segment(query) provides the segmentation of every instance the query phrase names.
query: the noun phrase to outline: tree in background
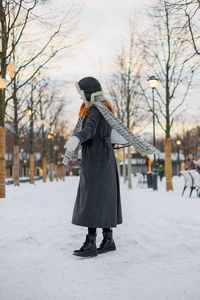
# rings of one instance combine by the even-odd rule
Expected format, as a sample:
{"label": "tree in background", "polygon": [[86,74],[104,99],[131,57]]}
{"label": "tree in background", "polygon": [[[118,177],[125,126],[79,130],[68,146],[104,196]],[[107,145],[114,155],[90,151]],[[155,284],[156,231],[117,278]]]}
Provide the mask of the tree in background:
{"label": "tree in background", "polygon": [[[159,79],[159,89],[156,89],[157,99],[155,100],[156,110],[156,118],[158,123],[165,133],[165,162],[166,190],[173,190],[172,181],[171,143],[171,130],[175,120],[187,96],[193,80],[194,73],[198,66],[197,62],[194,59],[194,54],[190,51],[189,46],[185,43],[186,35],[181,35],[178,27],[180,20],[179,12],[175,13],[168,1],[164,0],[157,0],[151,9],[150,17],[153,23],[152,26],[152,38],[146,41],[145,47],[147,62],[149,66],[149,71]],[[152,106],[146,93],[145,89],[141,84],[142,91],[145,96],[150,111],[152,111]]]}
{"label": "tree in background", "polygon": [[189,154],[192,154],[195,159],[197,159],[197,153],[200,152],[200,126],[198,126],[189,130],[185,130],[185,127],[183,123],[181,133],[179,133],[179,137],[181,141],[181,148],[185,157],[185,159],[187,159]]}
{"label": "tree in background", "polygon": [[[40,127],[39,134],[39,138],[41,142],[42,146],[42,157],[43,181],[46,182],[47,159],[48,145],[49,143],[49,151],[50,173],[50,180],[53,181],[53,167],[54,161],[53,152],[57,153],[59,146],[57,145],[53,145],[53,141],[56,141],[56,136],[64,135],[65,129],[67,125],[66,120],[64,125],[63,122],[64,117],[63,115],[65,106],[68,102],[64,101],[64,96],[59,88],[59,84],[55,87],[53,83],[48,79],[43,78],[38,84],[37,90],[38,96],[38,110],[37,108],[38,114],[37,122],[39,129]],[[49,136],[49,141],[47,140]],[[55,147],[55,149],[52,148]]]}
{"label": "tree in background", "polygon": [[[144,57],[142,53],[140,48],[138,47],[139,39],[137,32],[138,32],[137,28],[134,22],[131,19],[129,22],[129,31],[125,41],[123,43],[119,52],[116,56],[111,75],[106,82],[108,92],[111,97],[117,117],[131,130],[141,130],[141,126],[143,130],[145,123],[145,117],[147,116],[147,112],[145,110],[146,105],[142,94],[140,90],[140,77],[144,67]],[[127,156],[128,162],[128,187],[131,188],[132,186],[131,175],[131,158],[130,147],[128,147],[128,152]],[[124,182],[126,179],[125,153],[125,149],[123,149],[123,172]]]}
{"label": "tree in background", "polygon": [[[38,7],[45,9],[41,1],[37,0],[31,0],[27,1],[21,0],[16,1],[0,0],[0,29],[1,35],[0,60],[1,64],[0,91],[0,197],[5,198],[5,114],[8,101],[14,98],[16,104],[17,95],[17,91],[33,79],[38,72],[42,68],[60,51],[71,47],[78,42],[73,40],[73,32],[76,27],[77,23],[74,22],[80,10],[80,5],[74,4],[69,5],[68,9],[65,13],[60,15],[61,20],[54,14],[53,22],[51,16],[46,14],[45,17],[40,17],[37,14]],[[17,52],[20,58],[20,63],[15,70],[14,75],[7,84],[7,89],[14,87],[15,89],[14,94],[11,90],[11,94],[8,98],[6,95],[6,89],[5,82],[8,64],[12,63],[13,54]],[[21,72],[25,72],[24,80],[18,81],[15,79]],[[32,68],[33,62],[37,66],[31,74],[29,72],[28,67]],[[19,84],[17,88],[16,85],[17,81]],[[17,151],[15,156],[17,159]]]}
{"label": "tree in background", "polygon": [[179,21],[178,27],[180,31],[180,34],[185,35],[186,35],[185,42],[187,42],[192,47],[195,54],[200,55],[200,37],[199,33],[200,29],[200,16],[199,12],[200,6],[200,1],[198,0],[176,0],[174,1],[168,1],[168,4],[176,15],[178,11],[178,13],[181,18],[179,18],[180,23]]}

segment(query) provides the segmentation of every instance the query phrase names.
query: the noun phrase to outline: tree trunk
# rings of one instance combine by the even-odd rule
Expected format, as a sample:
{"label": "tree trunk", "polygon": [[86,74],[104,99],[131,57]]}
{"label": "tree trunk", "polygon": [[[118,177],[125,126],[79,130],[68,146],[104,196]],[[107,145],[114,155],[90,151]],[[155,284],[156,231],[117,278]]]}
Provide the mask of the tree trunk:
{"label": "tree trunk", "polygon": [[128,147],[128,188],[130,188],[131,190],[132,186],[132,181],[131,166],[131,156],[130,158],[131,154],[130,151],[130,147]]}
{"label": "tree trunk", "polygon": [[59,171],[59,167],[57,163],[56,165],[56,181],[58,181]]}
{"label": "tree trunk", "polygon": [[53,162],[50,162],[50,180],[52,183],[53,179]]}
{"label": "tree trunk", "polygon": [[64,181],[64,165],[62,165],[60,166],[61,170],[61,173],[62,181]]}
{"label": "tree trunk", "polygon": [[165,168],[166,184],[166,189],[167,191],[172,190],[173,190],[172,181],[172,167],[171,152],[172,144],[171,146],[171,141],[170,139],[166,139],[165,142]]}
{"label": "tree trunk", "polygon": [[5,153],[5,128],[0,127],[0,198],[5,198],[5,172],[6,168]]}
{"label": "tree trunk", "polygon": [[62,168],[59,164],[59,177],[61,181],[62,179]]}
{"label": "tree trunk", "polygon": [[34,165],[34,161],[35,155],[34,154],[30,154],[30,170],[29,168],[30,176],[30,183],[33,184],[34,184],[34,168],[35,170]]}
{"label": "tree trunk", "polygon": [[123,148],[123,180],[125,184],[126,182],[126,161],[125,148]]}
{"label": "tree trunk", "polygon": [[22,171],[22,177],[24,177],[25,176],[24,171],[24,167],[23,165],[21,169]]}
{"label": "tree trunk", "polygon": [[17,145],[16,147],[16,144],[13,148],[13,172],[14,186],[19,186],[19,146]]}
{"label": "tree trunk", "polygon": [[47,157],[45,156],[43,156],[42,161],[42,167],[43,173],[42,171],[43,178],[43,182],[46,182],[47,174]]}

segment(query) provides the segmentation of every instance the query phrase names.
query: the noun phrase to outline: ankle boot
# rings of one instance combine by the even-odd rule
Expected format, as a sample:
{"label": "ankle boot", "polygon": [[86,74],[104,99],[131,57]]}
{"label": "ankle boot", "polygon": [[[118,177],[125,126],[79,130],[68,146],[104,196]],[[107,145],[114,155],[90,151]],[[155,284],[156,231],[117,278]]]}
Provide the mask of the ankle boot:
{"label": "ankle boot", "polygon": [[90,257],[95,256],[99,253],[97,253],[96,242],[96,234],[92,235],[88,235],[90,234],[86,235],[86,240],[83,245],[79,250],[74,250],[73,255],[79,256],[82,257]]}
{"label": "ankle boot", "polygon": [[111,230],[107,232],[103,232],[103,239],[98,249],[97,250],[98,254],[107,253],[105,252],[116,250],[115,242],[114,242],[112,234],[112,230]]}

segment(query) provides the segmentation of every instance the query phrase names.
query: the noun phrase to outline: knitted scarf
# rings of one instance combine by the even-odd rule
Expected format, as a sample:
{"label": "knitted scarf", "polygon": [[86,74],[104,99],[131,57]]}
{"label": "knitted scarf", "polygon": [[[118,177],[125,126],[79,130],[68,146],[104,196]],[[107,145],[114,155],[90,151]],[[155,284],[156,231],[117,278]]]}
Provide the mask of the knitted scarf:
{"label": "knitted scarf", "polygon": [[[160,153],[160,151],[153,146],[147,142],[141,137],[139,135],[135,134],[131,131],[115,116],[113,114],[107,107],[103,102],[106,101],[103,95],[99,96],[96,96],[94,100],[91,104],[87,106],[88,110],[94,104],[104,118],[112,128],[116,130],[122,137],[126,139],[128,143],[127,146],[132,146],[143,156],[154,153]],[[62,163],[66,166],[67,166],[70,160],[77,160],[78,158],[78,146],[75,151],[70,152],[66,150]],[[83,121],[85,116],[81,113],[81,109],[80,111],[80,115],[77,122],[72,134],[73,135],[80,131],[82,128]]]}

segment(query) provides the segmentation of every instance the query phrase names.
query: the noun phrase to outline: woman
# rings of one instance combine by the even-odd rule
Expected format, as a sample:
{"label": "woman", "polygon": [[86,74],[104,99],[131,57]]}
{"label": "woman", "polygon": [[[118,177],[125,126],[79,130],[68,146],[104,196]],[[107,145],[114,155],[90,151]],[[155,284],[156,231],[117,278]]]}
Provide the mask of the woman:
{"label": "woman", "polygon": [[[75,250],[73,254],[82,257],[95,256],[109,251],[116,250],[116,248],[111,229],[122,223],[122,215],[120,195],[119,182],[115,157],[113,147],[111,143],[111,127],[100,113],[96,107],[91,104],[95,96],[102,96],[102,89],[98,80],[92,77],[86,77],[79,81],[77,88],[84,101],[81,107],[79,115],[81,115],[84,121],[81,130],[73,135],[67,143],[66,147],[68,151],[74,151],[80,142],[82,146],[82,156],[80,180],[72,219],[72,223],[79,226],[84,226],[88,228],[88,233],[85,241],[83,245],[79,250]],[[102,228],[103,232],[103,239],[99,247],[96,246],[96,232],[97,228]],[[111,104],[105,100],[101,102],[114,114]]]}

